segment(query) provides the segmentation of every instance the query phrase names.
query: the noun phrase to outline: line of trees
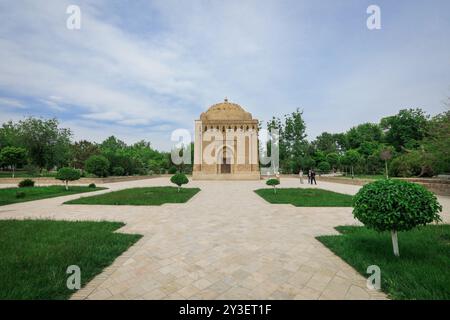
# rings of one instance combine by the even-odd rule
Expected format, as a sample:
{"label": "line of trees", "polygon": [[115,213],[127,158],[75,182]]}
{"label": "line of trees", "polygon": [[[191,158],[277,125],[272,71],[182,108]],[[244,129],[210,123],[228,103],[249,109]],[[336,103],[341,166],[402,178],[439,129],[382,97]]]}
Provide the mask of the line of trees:
{"label": "line of trees", "polygon": [[266,124],[268,130],[274,128],[279,130],[279,144],[280,170],[284,173],[298,173],[300,169],[307,170],[313,168],[323,173],[341,171],[349,175],[358,174],[385,174],[389,173],[393,176],[409,177],[414,176],[427,177],[444,173],[450,173],[450,110],[432,117],[428,116],[422,109],[402,109],[395,115],[383,118],[377,123],[364,123],[356,126],[343,133],[334,133],[324,132],[311,142],[307,141],[305,132],[306,128],[301,111],[297,109],[295,112],[284,116],[284,119],[274,118]]}
{"label": "line of trees", "polygon": [[31,175],[41,175],[48,171],[65,167],[78,168],[82,174],[88,173],[100,176],[144,175],[148,174],[173,173],[177,171],[189,172],[193,169],[191,165],[184,165],[180,167],[173,165],[170,159],[170,153],[158,151],[151,146],[150,142],[142,141],[129,145],[113,136],[100,143],[95,143],[85,140],[73,142],[71,129],[61,128],[57,119],[46,119],[30,117],[17,122],[8,121],[0,127],[0,167],[11,170],[13,176],[16,169],[21,168]]}

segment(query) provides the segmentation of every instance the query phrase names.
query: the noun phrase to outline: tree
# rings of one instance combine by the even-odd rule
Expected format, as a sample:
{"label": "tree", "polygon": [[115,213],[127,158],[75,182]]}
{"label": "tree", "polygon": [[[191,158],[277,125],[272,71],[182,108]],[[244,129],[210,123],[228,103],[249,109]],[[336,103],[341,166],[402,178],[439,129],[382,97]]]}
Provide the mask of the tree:
{"label": "tree", "polygon": [[68,167],[64,167],[59,169],[55,178],[56,179],[60,180],[65,182],[65,187],[67,191],[68,189],[68,182],[71,181],[79,180],[81,175],[79,171],[75,169]]}
{"label": "tree", "polygon": [[358,152],[358,151],[352,149],[347,151],[344,156],[345,162],[347,164],[351,166],[351,170],[352,180],[354,177],[354,167],[356,163],[360,160],[360,155]]}
{"label": "tree", "polygon": [[40,171],[44,168],[49,169],[56,165],[61,166],[68,163],[70,156],[70,143],[71,133],[70,129],[59,128],[59,123],[57,119],[48,119],[48,120],[30,117],[24,120],[19,121],[18,126],[19,133],[22,144],[27,150],[32,163],[39,167]]}
{"label": "tree", "polygon": [[0,152],[0,162],[5,165],[10,166],[12,169],[12,176],[14,179],[15,175],[15,170],[17,166],[23,164],[26,160],[27,153],[25,149],[24,148],[16,147],[11,147],[10,146],[3,148]]}
{"label": "tree", "polygon": [[423,141],[424,153],[429,156],[434,173],[450,173],[450,110],[434,116],[429,123],[429,127],[428,136]]}
{"label": "tree", "polygon": [[104,177],[108,176],[109,168],[110,164],[108,160],[104,156],[98,155],[93,155],[86,160],[85,165],[85,170],[90,173],[94,174],[99,177]]}
{"label": "tree", "polygon": [[277,179],[270,179],[266,181],[266,185],[271,186],[273,186],[274,193],[276,193],[276,186],[280,184],[280,181]]}
{"label": "tree", "polygon": [[381,142],[383,134],[381,128],[378,124],[370,123],[364,123],[352,128],[346,132],[346,140],[348,144],[348,149],[356,149],[360,147],[363,142]]}
{"label": "tree", "polygon": [[9,146],[19,147],[23,147],[22,140],[20,134],[19,126],[11,121],[7,122],[2,124],[0,128],[0,148],[3,148]]}
{"label": "tree", "polygon": [[187,184],[189,181],[185,174],[181,173],[177,173],[171,177],[170,181],[178,186],[178,191],[176,192],[179,192],[181,187],[183,184]]}
{"label": "tree", "polygon": [[323,132],[321,135],[317,136],[314,142],[313,143],[316,149],[321,151],[325,153],[325,154],[334,153],[338,152],[339,146],[336,135],[327,132]]}
{"label": "tree", "polygon": [[327,173],[331,170],[331,166],[328,162],[324,161],[323,161],[318,164],[318,168],[321,173]]}
{"label": "tree", "polygon": [[391,148],[384,148],[380,153],[380,157],[385,163],[385,176],[387,180],[389,178],[388,167],[388,160],[392,159],[393,151]]}
{"label": "tree", "polygon": [[100,149],[98,145],[94,143],[90,142],[86,140],[81,140],[71,145],[72,162],[71,162],[74,167],[80,169],[84,169],[85,162],[89,157],[93,155],[97,155],[100,153]]}
{"label": "tree", "polygon": [[396,151],[402,151],[404,148],[411,149],[418,147],[419,141],[426,137],[428,124],[427,119],[430,117],[422,110],[418,108],[416,109],[401,109],[397,115],[392,116],[381,119],[380,126],[386,130],[385,138],[387,143],[395,147]]}
{"label": "tree", "polygon": [[436,196],[421,185],[401,180],[383,179],[364,185],[354,197],[354,204],[353,215],[367,227],[380,232],[385,231],[391,231],[394,255],[399,257],[397,231],[406,231],[420,225],[425,225],[428,223],[441,221],[439,214],[443,207],[438,203]]}
{"label": "tree", "polygon": [[334,169],[338,166],[339,162],[339,155],[337,153],[333,152],[328,154],[327,153],[326,160]]}

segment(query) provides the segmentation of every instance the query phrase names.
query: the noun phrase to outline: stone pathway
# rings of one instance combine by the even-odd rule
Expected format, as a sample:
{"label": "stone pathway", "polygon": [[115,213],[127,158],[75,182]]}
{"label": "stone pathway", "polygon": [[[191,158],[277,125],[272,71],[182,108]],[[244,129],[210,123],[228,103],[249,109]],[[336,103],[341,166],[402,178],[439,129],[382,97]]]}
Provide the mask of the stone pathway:
{"label": "stone pathway", "polygon": [[[199,187],[203,190],[185,204],[168,204],[161,206],[106,206],[62,205],[67,200],[81,197],[76,195],[16,204],[0,207],[0,219],[15,218],[43,218],[77,220],[99,220],[122,221],[127,224],[119,232],[144,234],[143,238],[86,286],[73,295],[72,299],[385,299],[385,294],[366,289],[366,279],[317,241],[314,236],[336,233],[334,226],[357,223],[352,217],[351,208],[302,208],[289,205],[271,205],[254,193],[255,189],[265,187],[264,181],[191,181],[189,187]],[[94,192],[98,194],[125,188],[144,186],[170,185],[167,177],[105,185],[111,190]],[[358,186],[321,182],[319,187],[343,193],[353,194],[358,190]],[[450,221],[450,198],[439,197],[444,206],[444,220]],[[298,179],[285,178],[280,187],[300,187]]]}

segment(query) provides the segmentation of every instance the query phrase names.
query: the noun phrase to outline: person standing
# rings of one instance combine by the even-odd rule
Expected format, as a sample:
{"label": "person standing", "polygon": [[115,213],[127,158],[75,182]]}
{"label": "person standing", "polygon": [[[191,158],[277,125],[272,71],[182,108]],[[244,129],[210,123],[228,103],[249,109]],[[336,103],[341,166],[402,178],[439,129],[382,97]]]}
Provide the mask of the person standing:
{"label": "person standing", "polygon": [[317,185],[316,179],[315,178],[316,174],[314,170],[314,168],[311,172],[311,183],[312,185],[314,180],[314,184]]}
{"label": "person standing", "polygon": [[300,184],[303,184],[303,171],[304,170],[300,169],[299,174]]}

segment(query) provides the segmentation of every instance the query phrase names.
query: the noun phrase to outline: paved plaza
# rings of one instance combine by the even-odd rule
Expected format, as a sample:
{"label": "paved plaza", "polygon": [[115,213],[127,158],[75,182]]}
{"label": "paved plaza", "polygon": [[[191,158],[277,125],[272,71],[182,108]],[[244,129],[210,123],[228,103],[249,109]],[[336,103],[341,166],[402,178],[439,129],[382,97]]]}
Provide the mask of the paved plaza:
{"label": "paved plaza", "polygon": [[[166,177],[104,185],[111,189],[95,192],[15,204],[0,207],[0,219],[47,218],[62,220],[95,220],[122,221],[127,224],[117,232],[141,234],[145,236],[87,285],[72,296],[72,299],[386,299],[385,294],[365,288],[367,280],[314,238],[319,235],[337,234],[333,227],[340,225],[359,224],[352,216],[350,208],[312,208],[270,204],[255,194],[253,190],[266,187],[264,181],[191,181],[187,187],[198,187],[202,190],[185,204],[167,204],[160,206],[144,206],[62,205],[66,200],[132,187],[171,185]],[[318,187],[338,192],[352,194],[358,191],[359,186],[320,182]],[[444,208],[443,217],[445,222],[450,222],[450,197],[438,197]],[[298,179],[284,178],[279,187],[310,187],[306,184],[300,185]]]}

